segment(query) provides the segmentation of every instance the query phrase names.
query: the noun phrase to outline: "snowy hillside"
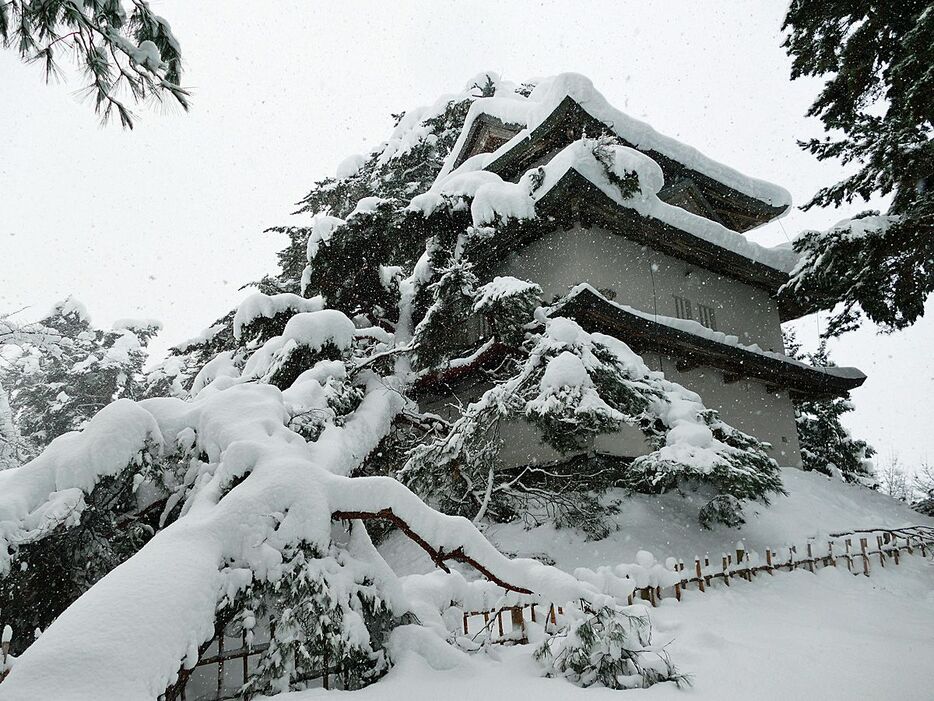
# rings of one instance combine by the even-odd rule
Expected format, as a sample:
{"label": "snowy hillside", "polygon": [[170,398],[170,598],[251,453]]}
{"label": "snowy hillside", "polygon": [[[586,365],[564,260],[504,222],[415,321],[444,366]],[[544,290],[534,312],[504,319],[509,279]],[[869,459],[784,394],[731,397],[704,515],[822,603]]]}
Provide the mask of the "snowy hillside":
{"label": "snowy hillside", "polygon": [[[670,641],[669,650],[692,679],[692,688],[678,689],[672,684],[659,684],[635,693],[635,698],[665,701],[693,699],[756,699],[760,701],[786,701],[790,699],[848,699],[922,701],[931,699],[926,663],[934,654],[934,639],[929,631],[934,618],[933,563],[918,556],[903,558],[901,567],[874,571],[870,579],[849,575],[845,569],[826,568],[814,574],[802,570],[748,583],[740,581],[704,595],[688,591],[680,604],[669,600],[651,611],[658,643]],[[310,701],[338,696],[363,701],[404,698],[410,701],[434,701],[439,698],[499,701],[534,698],[538,701],[596,701],[620,698],[620,692],[597,688],[583,689],[561,680],[543,679],[526,646],[498,647],[483,655],[453,655],[443,658],[409,651],[379,684],[349,695],[317,689],[276,696],[276,701]]]}
{"label": "snowy hillside", "polygon": [[[874,561],[869,579],[851,575],[844,567],[759,576],[751,584],[734,579],[729,588],[720,583],[703,596],[690,587],[680,603],[668,598],[651,611],[657,644],[666,645],[694,686],[686,691],[664,683],[643,691],[639,698],[658,699],[874,699],[897,698],[909,701],[931,699],[929,685],[917,665],[934,654],[930,625],[934,620],[934,562],[930,556],[903,556],[900,566],[881,569]],[[498,547],[521,556],[550,557],[563,570],[635,561],[638,550],[650,550],[661,562],[670,556],[685,558],[731,551],[740,539],[751,552],[820,540],[821,536],[858,527],[895,528],[911,524],[934,524],[933,520],[876,491],[793,469],[784,469],[783,480],[789,496],[776,498],[771,508],[755,507],[741,529],[701,530],[679,496],[625,496],[620,514],[614,518],[620,530],[604,540],[588,541],[576,531],[544,525],[527,531],[520,523],[490,526],[485,532]],[[616,691],[583,688],[543,679],[526,646],[492,648],[487,655],[443,658],[412,652],[377,686],[354,695],[361,700],[403,697],[415,701],[448,698],[516,699],[530,694],[542,700],[618,698]],[[413,572],[430,569],[431,563],[401,538],[393,537],[381,549],[393,551],[390,559]],[[275,697],[284,701],[305,701],[322,698],[320,689]]]}
{"label": "snowy hillside", "polygon": [[[687,560],[708,555],[719,558],[722,552],[731,552],[741,540],[749,551],[764,553],[765,549],[805,544],[811,538],[820,544],[830,534],[862,528],[897,528],[909,525],[934,524],[934,520],[912,510],[904,504],[874,490],[787,467],[781,474],[788,496],[776,496],[768,508],[754,502],[746,506],[746,524],[739,528],[718,527],[708,530],[698,526],[691,493],[683,498],[676,493],[654,496],[617,492],[609,497],[622,499],[620,513],[610,517],[619,529],[609,537],[595,542],[574,529],[557,529],[549,523],[527,530],[522,523],[492,524],[483,532],[501,551],[523,557],[546,557],[561,568],[572,572],[574,568],[634,562],[638,551],[647,550],[662,562],[669,557]],[[402,574],[429,571],[432,565],[422,552],[400,537],[394,536],[380,550],[392,551],[391,560]]]}

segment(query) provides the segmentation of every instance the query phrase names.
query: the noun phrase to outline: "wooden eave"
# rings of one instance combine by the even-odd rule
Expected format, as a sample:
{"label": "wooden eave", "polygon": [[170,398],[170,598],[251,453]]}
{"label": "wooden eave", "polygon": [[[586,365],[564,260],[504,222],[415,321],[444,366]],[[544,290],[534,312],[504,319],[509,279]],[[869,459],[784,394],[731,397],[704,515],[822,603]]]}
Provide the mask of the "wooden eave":
{"label": "wooden eave", "polygon": [[863,384],[866,376],[843,376],[808,367],[719,342],[678,329],[626,311],[589,290],[582,290],[552,312],[575,319],[586,331],[607,333],[623,341],[638,353],[661,353],[676,358],[679,368],[685,370],[698,367],[711,367],[723,371],[726,383],[745,378],[761,382],[771,391],[787,390],[793,400],[827,399],[844,395]]}
{"label": "wooden eave", "polygon": [[[544,157],[566,146],[585,135],[594,137],[612,130],[610,126],[593,117],[568,95],[547,119],[522,140],[485,167],[506,180],[515,180]],[[657,151],[640,149],[623,139],[621,143],[646,154],[661,166],[666,182],[676,186],[686,180],[691,180],[710,205],[716,220],[735,231],[743,232],[770,221],[783,213],[788,207],[775,207],[735,190],[708,176],[692,169]],[[474,142],[482,127],[481,118],[476,120],[455,165],[462,163],[468,156],[478,152]],[[658,195],[664,202],[666,189]]]}

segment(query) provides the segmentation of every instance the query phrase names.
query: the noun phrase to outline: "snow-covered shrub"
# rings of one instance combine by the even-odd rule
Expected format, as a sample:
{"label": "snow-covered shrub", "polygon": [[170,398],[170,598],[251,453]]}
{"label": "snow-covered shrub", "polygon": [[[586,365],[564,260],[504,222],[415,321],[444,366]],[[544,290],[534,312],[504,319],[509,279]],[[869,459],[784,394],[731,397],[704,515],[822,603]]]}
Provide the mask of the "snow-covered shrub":
{"label": "snow-covered shrub", "polygon": [[726,494],[719,494],[702,507],[699,516],[700,524],[706,528],[712,528],[719,523],[731,528],[740,526],[745,522],[742,511],[742,502],[734,496]]}
{"label": "snow-covered shrub", "polygon": [[358,688],[380,677],[389,667],[384,645],[389,633],[398,620],[374,583],[363,575],[358,562],[341,562],[346,556],[338,551],[323,558],[316,548],[305,545],[291,551],[283,564],[280,578],[253,589],[250,598],[262,602],[252,610],[261,610],[268,614],[273,630],[268,650],[264,653],[244,689],[244,697],[285,692],[304,681],[319,677],[327,670],[337,676],[346,690]]}
{"label": "snow-covered shrub", "polygon": [[607,606],[595,609],[568,610],[570,622],[546,639],[535,651],[534,656],[543,665],[547,676],[561,676],[583,687],[598,685],[613,689],[646,688],[660,682],[673,682],[680,686],[689,680],[673,666],[665,649],[651,646],[651,624],[645,607],[619,607]]}

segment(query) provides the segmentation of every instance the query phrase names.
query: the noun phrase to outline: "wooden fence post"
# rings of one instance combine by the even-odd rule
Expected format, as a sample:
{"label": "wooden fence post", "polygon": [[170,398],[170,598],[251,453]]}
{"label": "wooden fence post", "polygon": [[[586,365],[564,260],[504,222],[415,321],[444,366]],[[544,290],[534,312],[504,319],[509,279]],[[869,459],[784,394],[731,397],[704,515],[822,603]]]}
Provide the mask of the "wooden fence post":
{"label": "wooden fence post", "polygon": [[2,641],[0,641],[0,681],[1,683],[9,671],[4,671],[11,644],[11,628],[5,627],[3,631]]}
{"label": "wooden fence post", "polygon": [[[710,565],[709,556],[705,556],[704,561],[704,567],[706,573]],[[706,574],[704,578],[706,583],[706,584],[710,584],[712,576]]]}
{"label": "wooden fence post", "polygon": [[698,587],[700,592],[704,593],[706,589],[705,584],[705,580],[702,571],[700,560],[699,558],[695,558],[695,571],[698,581]]}
{"label": "wooden fence post", "polygon": [[524,644],[524,643],[528,642],[528,639],[522,607],[518,606],[511,607],[511,628],[512,636],[515,638],[516,631],[518,630],[519,634],[517,641]]}
{"label": "wooden fence post", "polygon": [[806,544],[807,560],[807,565],[810,572],[814,573],[814,565],[812,545],[810,541]]}
{"label": "wooden fence post", "polygon": [[722,560],[723,578],[726,585],[730,587],[730,580],[728,559],[728,555],[723,555]]}
{"label": "wooden fence post", "polygon": [[848,570],[852,573],[853,569],[853,559],[851,553],[851,539],[847,538],[845,541],[845,555],[847,559]]}
{"label": "wooden fence post", "polygon": [[867,538],[861,536],[860,540],[861,554],[862,554],[864,575],[869,577],[869,560],[867,552]]}
{"label": "wooden fence post", "polygon": [[797,567],[796,554],[796,546],[792,545],[793,546],[789,546],[789,571],[793,571]]}
{"label": "wooden fence post", "polygon": [[774,575],[773,574],[772,552],[771,548],[766,548],[766,570],[770,575]]}
{"label": "wooden fence post", "polygon": [[833,550],[833,541],[828,541],[828,558],[829,562],[833,567],[837,567],[836,559]]}
{"label": "wooden fence post", "polygon": [[225,630],[222,626],[218,635],[218,654],[219,660],[217,666],[217,672],[216,689],[217,697],[221,698],[223,690],[224,674]]}
{"label": "wooden fence post", "polygon": [[883,540],[882,536],[877,535],[876,538],[880,564],[884,568],[885,566],[885,556],[883,550]]}

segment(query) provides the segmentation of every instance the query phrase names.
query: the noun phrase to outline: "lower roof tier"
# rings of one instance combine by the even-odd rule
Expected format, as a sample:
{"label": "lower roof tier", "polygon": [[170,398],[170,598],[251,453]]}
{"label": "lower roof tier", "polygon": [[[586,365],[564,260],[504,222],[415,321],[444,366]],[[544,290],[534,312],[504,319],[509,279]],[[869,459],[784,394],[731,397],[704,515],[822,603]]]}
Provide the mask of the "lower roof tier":
{"label": "lower roof tier", "polygon": [[701,366],[712,367],[722,371],[727,382],[742,379],[756,379],[774,391],[787,390],[793,400],[827,399],[844,395],[865,383],[866,375],[856,368],[840,367],[815,367],[781,354],[761,350],[734,342],[735,337],[712,331],[695,322],[648,314],[612,302],[588,285],[580,285],[551,312],[552,316],[566,316],[574,319],[587,331],[597,331],[618,337],[638,353],[653,352],[669,355],[677,359],[678,368],[686,371]]}

